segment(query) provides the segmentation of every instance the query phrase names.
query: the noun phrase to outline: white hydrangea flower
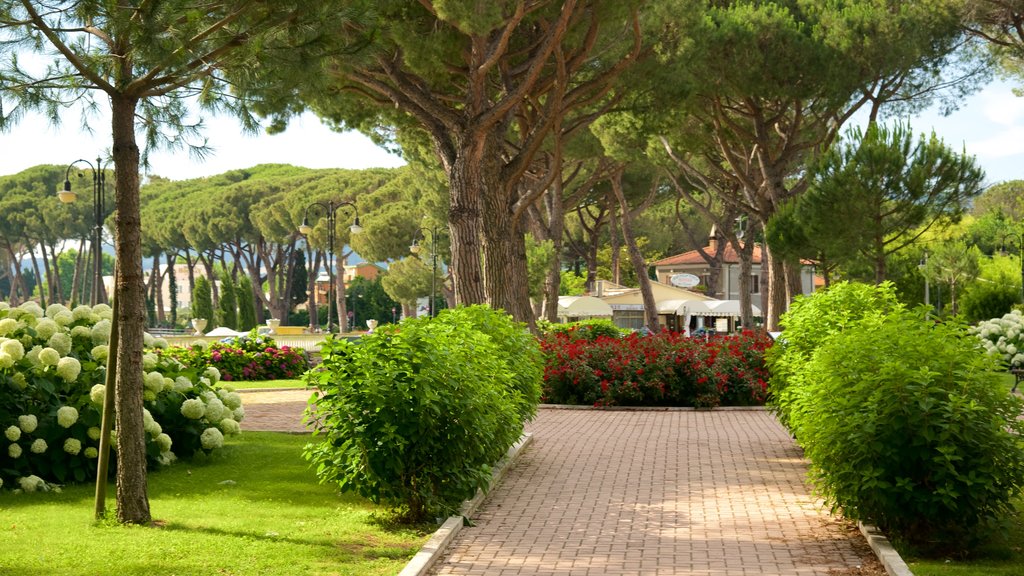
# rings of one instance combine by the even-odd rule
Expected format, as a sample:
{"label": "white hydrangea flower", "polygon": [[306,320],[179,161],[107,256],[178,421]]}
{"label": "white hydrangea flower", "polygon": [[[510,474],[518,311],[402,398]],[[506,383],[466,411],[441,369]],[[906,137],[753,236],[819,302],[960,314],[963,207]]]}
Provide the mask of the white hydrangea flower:
{"label": "white hydrangea flower", "polygon": [[40,306],[39,304],[33,301],[29,301],[20,305],[19,307],[22,311],[26,312],[33,317],[38,318],[43,318],[45,314],[44,310]]}
{"label": "white hydrangea flower", "polygon": [[204,371],[203,375],[209,379],[214,384],[220,381],[221,377],[221,373],[219,371],[216,367],[210,366]]}
{"label": "white hydrangea flower", "polygon": [[90,393],[90,399],[93,404],[101,407],[104,403],[105,393],[105,384],[96,384],[91,388]]}
{"label": "white hydrangea flower", "polygon": [[31,443],[30,448],[31,452],[38,454],[42,454],[46,452],[48,446],[45,440],[41,438],[37,438]]}
{"label": "white hydrangea flower", "polygon": [[202,447],[207,450],[211,450],[221,448],[223,445],[224,437],[222,433],[218,428],[211,427],[204,430],[201,435],[200,439]]}
{"label": "white hydrangea flower", "polygon": [[91,328],[87,326],[74,326],[71,330],[71,336],[73,340],[86,341],[91,339]]}
{"label": "white hydrangea flower", "polygon": [[35,431],[38,425],[38,421],[36,416],[32,414],[25,415],[22,415],[18,417],[19,426],[22,431],[26,433],[31,433]]}
{"label": "white hydrangea flower", "polygon": [[202,375],[199,379],[199,383],[204,386],[207,387],[212,386],[212,384],[208,378]]}
{"label": "white hydrangea flower", "polygon": [[19,340],[13,339],[5,339],[0,345],[0,350],[12,357],[15,362],[21,360],[24,356],[25,352],[23,344]]}
{"label": "white hydrangea flower", "polygon": [[147,371],[153,371],[157,366],[158,359],[155,353],[144,353],[142,358],[143,364],[143,369]]}
{"label": "white hydrangea flower", "polygon": [[48,347],[42,349],[39,353],[39,361],[42,366],[56,366],[60,360],[61,356],[59,352],[53,348]]}
{"label": "white hydrangea flower", "polygon": [[220,421],[218,425],[221,431],[226,435],[235,435],[240,434],[241,430],[238,422],[233,419],[229,418],[225,418]]}
{"label": "white hydrangea flower", "polygon": [[233,410],[241,406],[242,404],[242,399],[241,395],[235,392],[227,392],[221,396],[222,401],[227,408]]}
{"label": "white hydrangea flower", "polygon": [[205,416],[208,421],[212,423],[219,422],[225,415],[225,406],[220,399],[214,399],[209,401],[206,405],[205,412]]}
{"label": "white hydrangea flower", "polygon": [[111,323],[110,319],[103,319],[96,323],[92,328],[91,336],[94,344],[108,344],[110,339]]}
{"label": "white hydrangea flower", "polygon": [[144,387],[152,392],[157,393],[163,390],[164,384],[164,378],[162,374],[154,371],[146,373],[144,377]]}
{"label": "white hydrangea flower", "polygon": [[202,398],[204,402],[209,402],[218,398],[215,392],[211,390],[207,390],[200,393],[200,398]]}
{"label": "white hydrangea flower", "polygon": [[72,345],[72,340],[69,334],[64,332],[58,332],[50,337],[47,342],[48,346],[56,350],[61,356],[65,356],[70,353]]}
{"label": "white hydrangea flower", "polygon": [[178,459],[175,454],[171,451],[167,451],[165,452],[161,452],[157,459],[159,464],[166,466],[171,464]]}
{"label": "white hydrangea flower", "polygon": [[5,318],[0,320],[0,336],[4,336],[8,334],[11,334],[21,328],[20,323],[16,320],[12,318]]}
{"label": "white hydrangea flower", "polygon": [[57,421],[59,425],[65,428],[69,428],[77,422],[79,415],[78,410],[71,406],[61,406],[57,412]]}
{"label": "white hydrangea flower", "polygon": [[152,346],[159,349],[166,349],[170,346],[168,342],[165,338],[157,337],[154,338]]}
{"label": "white hydrangea flower", "polygon": [[143,337],[144,335],[144,347],[149,348],[153,346],[154,337],[148,332],[144,332]]}
{"label": "white hydrangea flower", "polygon": [[91,320],[93,312],[91,307],[87,305],[80,305],[75,307],[72,311],[73,317],[75,321],[87,320]]}
{"label": "white hydrangea flower", "polygon": [[27,385],[27,380],[25,375],[21,372],[17,372],[12,375],[12,380],[16,387],[20,390],[26,389]]}
{"label": "white hydrangea flower", "polygon": [[109,349],[108,345],[103,344],[92,347],[91,354],[97,362],[104,362],[107,360]]}
{"label": "white hydrangea flower", "polygon": [[14,358],[9,354],[0,350],[0,369],[8,369],[14,366],[15,362]]}
{"label": "white hydrangea flower", "polygon": [[21,446],[13,443],[8,446],[8,454],[10,458],[15,459],[19,458],[23,452]]}
{"label": "white hydrangea flower", "polygon": [[40,477],[33,475],[25,477],[18,478],[19,485],[24,492],[29,493],[39,491],[46,491],[46,483]]}
{"label": "white hydrangea flower", "polygon": [[15,442],[19,440],[21,436],[21,430],[19,427],[11,425],[5,431],[5,437],[11,442]]}
{"label": "white hydrangea flower", "polygon": [[245,411],[243,406],[240,406],[232,411],[234,420],[240,422],[244,419],[245,415]]}
{"label": "white hydrangea flower", "polygon": [[56,372],[65,382],[72,383],[77,379],[81,371],[81,365],[77,359],[69,356],[61,358],[58,362]]}
{"label": "white hydrangea flower", "polygon": [[162,432],[162,428],[154,419],[148,409],[143,408],[143,412],[144,430],[154,436],[154,437],[158,435]]}
{"label": "white hydrangea flower", "polygon": [[43,348],[38,344],[25,353],[25,357],[33,367],[38,368],[42,366],[39,359],[39,355]]}
{"label": "white hydrangea flower", "polygon": [[190,419],[195,420],[202,418],[205,412],[206,408],[202,400],[195,398],[191,398],[184,401],[180,410],[183,416]]}
{"label": "white hydrangea flower", "polygon": [[63,447],[64,452],[74,456],[79,454],[82,448],[81,442],[75,438],[69,438],[65,440]]}
{"label": "white hydrangea flower", "polygon": [[59,325],[56,322],[49,318],[39,319],[35,327],[38,338],[45,341],[49,339],[53,334],[57,333],[60,329]]}
{"label": "white hydrangea flower", "polygon": [[0,311],[6,311],[10,309],[10,305],[6,302],[0,302]]}
{"label": "white hydrangea flower", "polygon": [[98,304],[92,307],[92,312],[98,316],[102,320],[108,320],[108,321],[112,319],[112,310],[110,306],[105,304]]}
{"label": "white hydrangea flower", "polygon": [[182,393],[192,389],[194,385],[189,379],[183,376],[179,376],[175,378],[174,383],[173,389],[175,392]]}
{"label": "white hydrangea flower", "polygon": [[87,434],[90,439],[94,441],[99,441],[101,436],[101,431],[99,427],[92,427],[88,428]]}
{"label": "white hydrangea flower", "polygon": [[93,459],[98,458],[98,449],[94,447],[86,447],[83,454],[86,458]]}
{"label": "white hydrangea flower", "polygon": [[172,444],[172,440],[170,436],[164,433],[160,433],[155,439],[156,444],[157,443],[160,448],[160,452],[167,452],[171,450]]}
{"label": "white hydrangea flower", "polygon": [[53,319],[58,325],[63,327],[71,324],[74,322],[74,318],[72,312],[66,309],[59,312],[53,316]]}
{"label": "white hydrangea flower", "polygon": [[151,390],[147,389],[143,391],[143,398],[144,402],[154,402],[157,398],[157,393]]}
{"label": "white hydrangea flower", "polygon": [[55,303],[47,306],[45,310],[45,316],[52,319],[57,313],[69,310],[63,304]]}

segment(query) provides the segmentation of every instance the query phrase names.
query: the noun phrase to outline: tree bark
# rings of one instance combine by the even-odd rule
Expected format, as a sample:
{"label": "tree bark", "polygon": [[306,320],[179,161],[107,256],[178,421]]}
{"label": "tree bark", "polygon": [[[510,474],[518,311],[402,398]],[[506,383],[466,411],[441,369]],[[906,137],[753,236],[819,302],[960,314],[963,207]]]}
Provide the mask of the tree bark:
{"label": "tree bark", "polygon": [[628,254],[637,277],[638,282],[642,297],[645,314],[645,324],[648,329],[655,332],[660,331],[657,304],[654,299],[650,280],[647,271],[647,267],[636,241],[633,233],[629,207],[622,189],[622,178],[624,169],[620,169],[614,173],[610,179],[612,189],[622,213],[620,223]]}
{"label": "tree bark", "polygon": [[135,115],[137,102],[135,98],[111,94],[113,150],[116,182],[117,233],[114,240],[117,262],[115,297],[119,300],[118,308],[119,346],[117,355],[116,396],[116,428],[118,432],[117,501],[117,518],[121,523],[143,524],[151,521],[147,490],[145,433],[143,427],[143,399],[142,372],[143,335],[146,313],[142,267],[140,202],[139,197],[139,150],[135,138]]}
{"label": "tree bark", "polygon": [[[465,149],[459,150],[449,175],[450,193],[448,216],[452,255],[451,263],[456,305],[480,304],[487,301],[481,258],[481,195],[492,192],[484,186],[486,170],[479,159],[485,152],[483,142],[467,142]],[[496,146],[486,152],[498,159],[499,151]]]}
{"label": "tree bark", "polygon": [[78,303],[80,294],[84,292],[79,290],[79,285],[82,278],[82,273],[85,241],[83,238],[80,242],[79,249],[76,255],[75,267],[73,272],[71,285],[70,302],[74,304]]}

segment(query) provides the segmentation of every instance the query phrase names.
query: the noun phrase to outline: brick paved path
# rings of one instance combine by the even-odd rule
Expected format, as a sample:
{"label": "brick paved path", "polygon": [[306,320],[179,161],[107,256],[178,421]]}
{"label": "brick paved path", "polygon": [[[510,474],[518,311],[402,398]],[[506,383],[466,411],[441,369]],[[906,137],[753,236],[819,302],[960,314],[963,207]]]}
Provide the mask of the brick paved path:
{"label": "brick paved path", "polygon": [[535,438],[480,510],[474,527],[464,528],[435,573],[498,576],[549,575],[568,576],[659,575],[823,575],[831,573],[858,574],[870,553],[859,534],[835,522],[816,506],[804,484],[806,465],[787,434],[766,411],[593,411],[541,409],[538,419],[529,426]]}
{"label": "brick paved path", "polygon": [[[441,575],[521,576],[532,575],[571,576],[710,576],[862,574],[861,564],[869,574],[882,574],[860,534],[830,519],[809,494],[804,481],[806,466],[798,449],[778,423],[766,411],[601,411],[542,408],[527,428],[534,433],[534,441],[519,458],[474,518],[475,526],[464,528],[434,573]],[[242,423],[243,430],[306,432],[301,420],[310,390],[243,393],[246,416]]]}

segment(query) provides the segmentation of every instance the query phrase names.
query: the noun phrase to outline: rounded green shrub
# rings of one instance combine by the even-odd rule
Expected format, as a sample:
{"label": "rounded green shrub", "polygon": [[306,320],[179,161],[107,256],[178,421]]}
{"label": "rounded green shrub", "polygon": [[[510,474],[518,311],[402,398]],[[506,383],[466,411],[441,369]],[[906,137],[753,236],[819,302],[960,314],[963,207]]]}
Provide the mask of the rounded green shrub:
{"label": "rounded green shrub", "polygon": [[783,331],[781,336],[765,354],[770,374],[768,405],[774,410],[781,423],[792,430],[790,423],[791,413],[801,401],[800,393],[805,376],[805,368],[815,350],[830,339],[858,322],[865,314],[902,309],[892,284],[871,285],[856,283],[842,282],[808,296],[798,296],[780,321]]}
{"label": "rounded green shrub", "polygon": [[985,530],[979,530],[1010,511],[1024,481],[1024,451],[1021,446],[1021,402],[997,385],[997,366],[962,325],[933,323],[918,312],[899,310],[888,313],[871,313],[827,339],[812,355],[800,385],[804,402],[791,415],[791,423],[810,460],[813,480],[825,500],[849,518],[873,523],[926,551],[943,551],[969,543]]}
{"label": "rounded green shrub", "polygon": [[511,376],[510,383],[517,394],[512,396],[518,400],[516,409],[522,422],[533,418],[540,400],[544,371],[544,359],[539,342],[528,330],[525,324],[515,322],[507,313],[480,305],[441,310],[434,321],[473,328],[489,337],[494,345],[499,348],[507,364]]}
{"label": "rounded green shrub", "polygon": [[307,383],[318,387],[322,394],[311,417],[322,442],[308,444],[305,455],[315,466],[321,483],[337,483],[343,491],[352,490],[373,501],[393,504],[403,511],[407,520],[417,521],[454,512],[465,498],[472,497],[477,489],[488,487],[492,467],[521,435],[523,400],[514,383],[514,373],[503,349],[490,337],[468,323],[411,318],[398,325],[386,325],[354,342],[330,339],[321,348],[323,361],[319,368],[306,374]]}

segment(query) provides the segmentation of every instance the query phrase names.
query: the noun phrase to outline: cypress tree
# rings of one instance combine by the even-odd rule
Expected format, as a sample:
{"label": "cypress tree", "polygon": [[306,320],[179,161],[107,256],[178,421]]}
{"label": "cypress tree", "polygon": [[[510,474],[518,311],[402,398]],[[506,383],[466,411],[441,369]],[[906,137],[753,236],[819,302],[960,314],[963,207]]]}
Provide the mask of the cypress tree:
{"label": "cypress tree", "polygon": [[238,321],[237,291],[230,275],[225,271],[221,271],[220,275],[221,279],[221,285],[219,305],[223,326],[233,329],[237,329]]}
{"label": "cypress tree", "polygon": [[198,276],[195,281],[195,289],[192,298],[192,307],[191,309],[193,318],[203,318],[207,320],[209,330],[215,327],[215,322],[212,303],[212,290],[208,279],[202,276]]}
{"label": "cypress tree", "polygon": [[248,276],[241,276],[237,287],[238,317],[238,330],[243,331],[249,331],[256,327],[256,318],[255,301],[252,283]]}

